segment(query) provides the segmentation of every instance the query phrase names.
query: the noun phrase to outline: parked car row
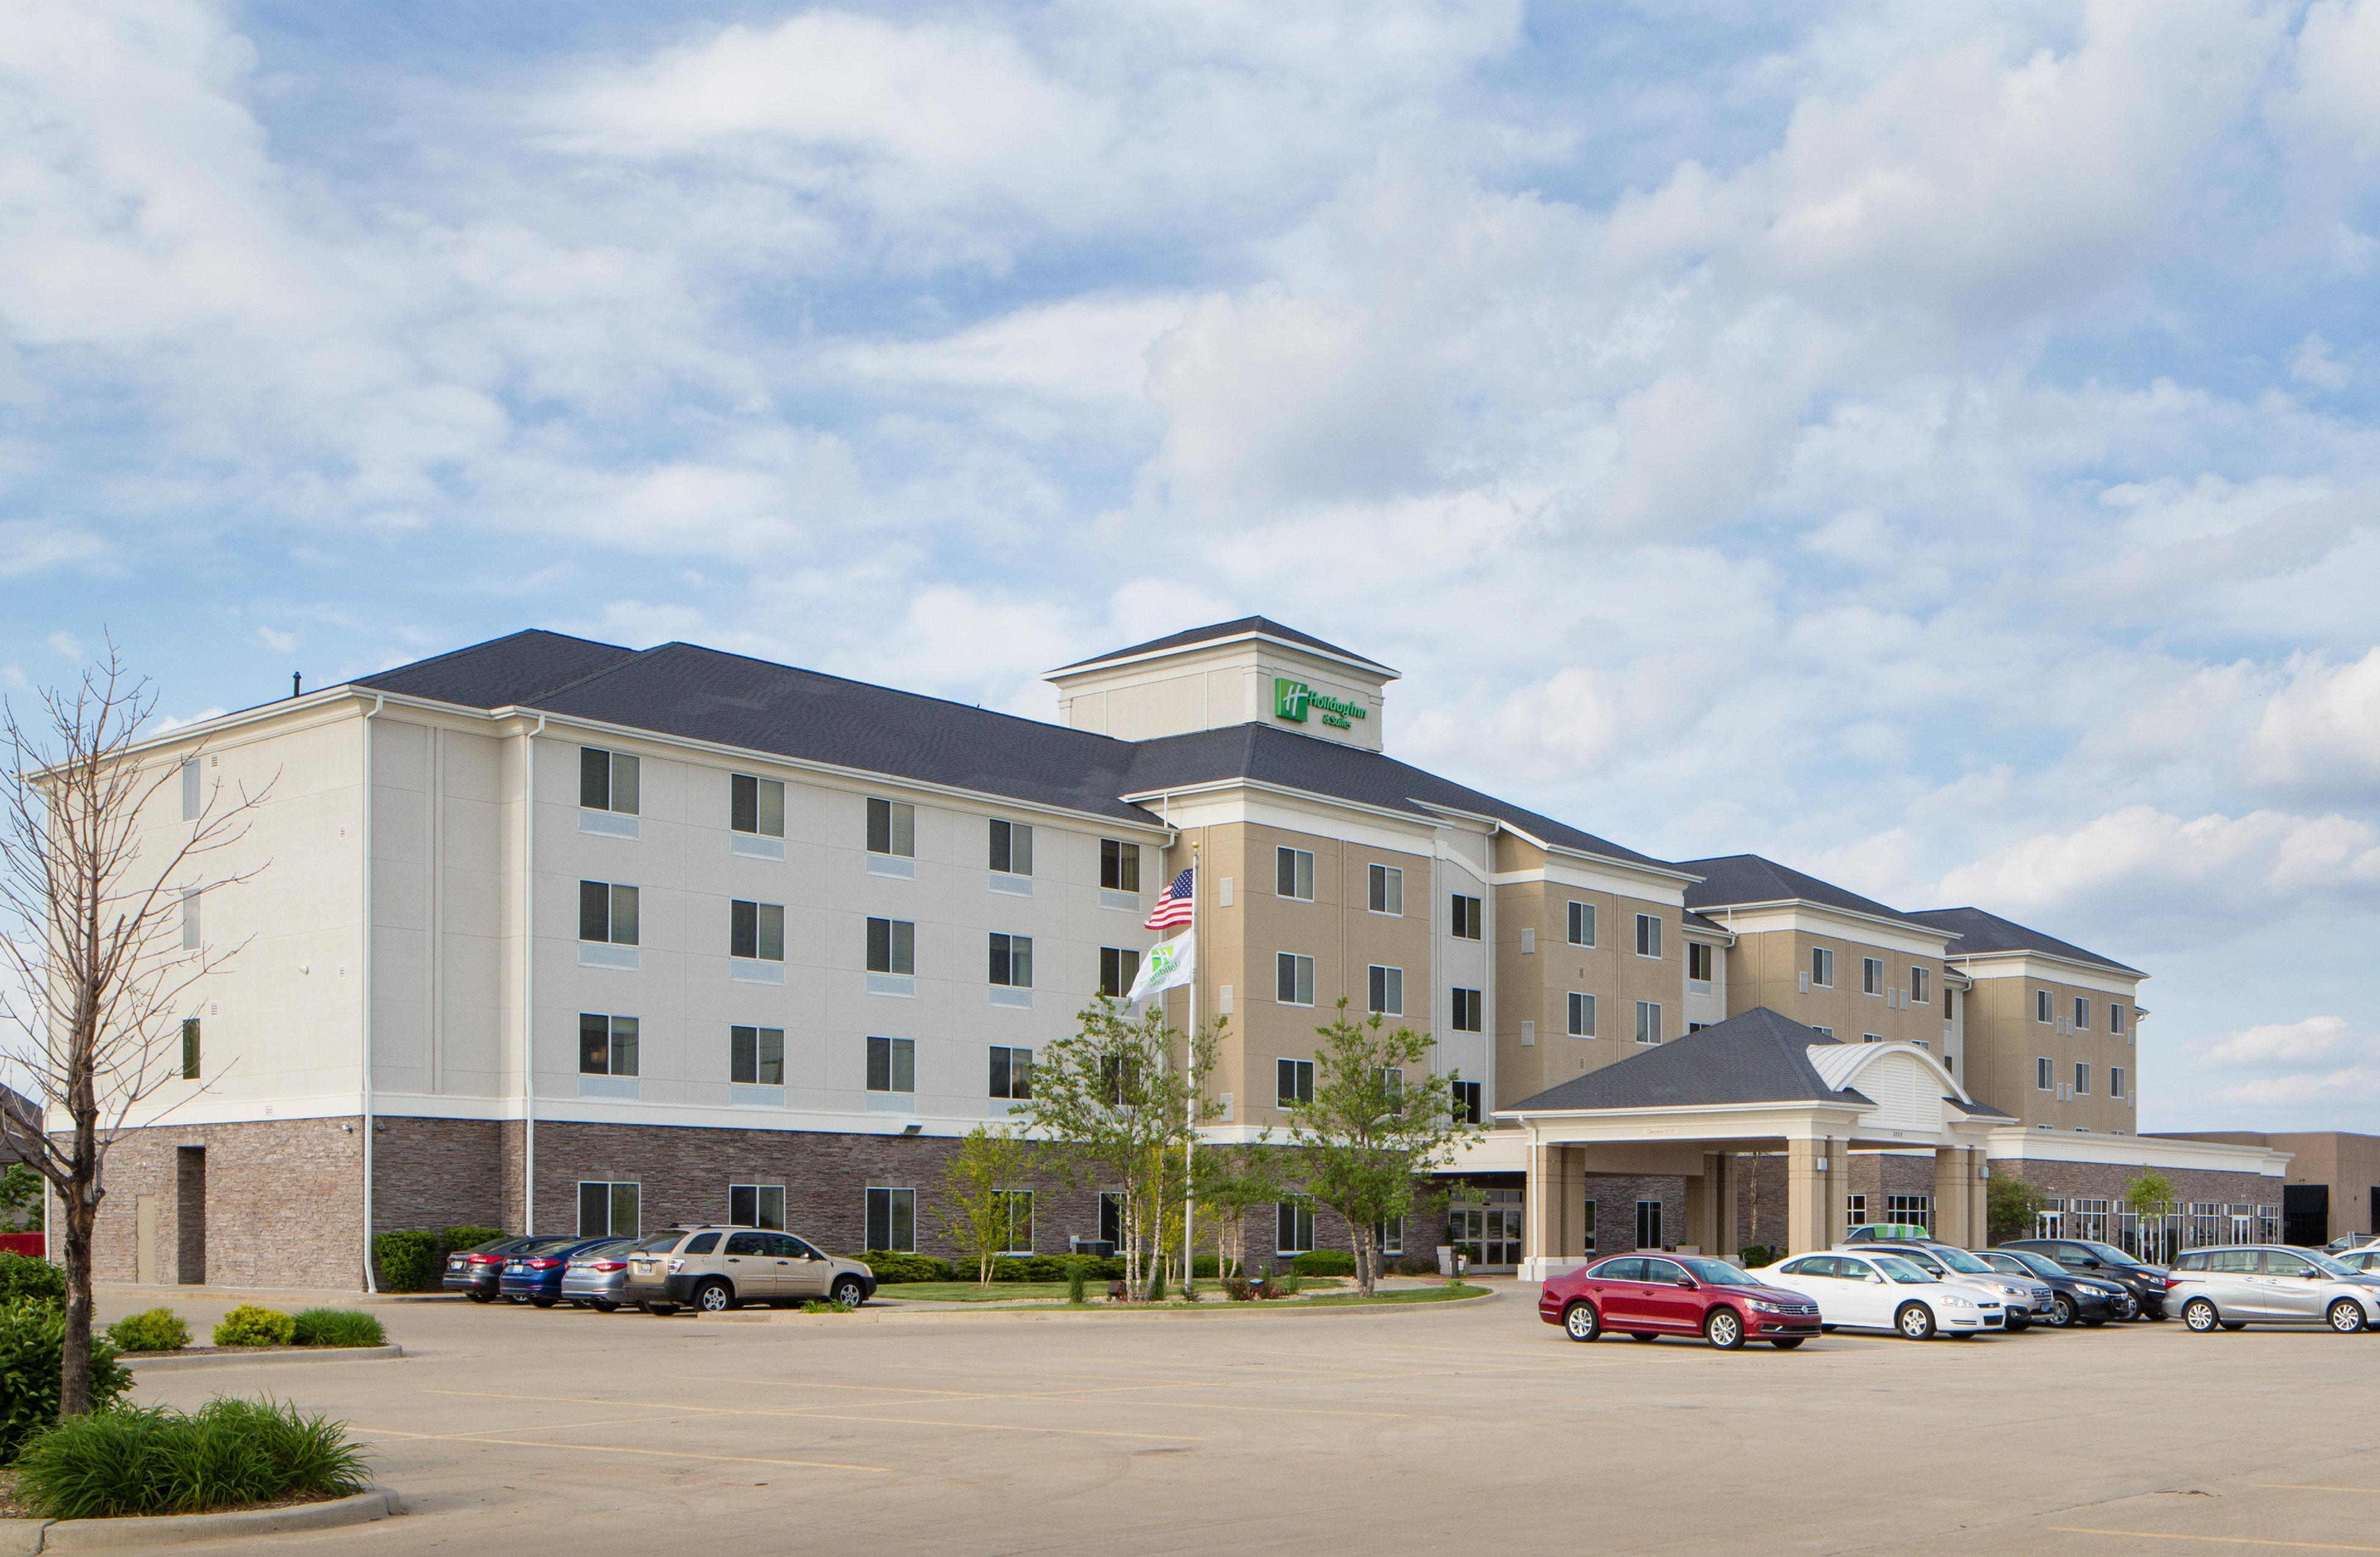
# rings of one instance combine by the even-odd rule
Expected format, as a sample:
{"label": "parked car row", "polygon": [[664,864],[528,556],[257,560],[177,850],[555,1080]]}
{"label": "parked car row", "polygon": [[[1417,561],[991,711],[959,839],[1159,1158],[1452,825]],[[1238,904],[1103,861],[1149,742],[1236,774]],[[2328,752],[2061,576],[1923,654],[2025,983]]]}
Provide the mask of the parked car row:
{"label": "parked car row", "polygon": [[775,1230],[723,1225],[674,1227],[643,1238],[516,1237],[497,1239],[449,1255],[442,1285],[482,1303],[502,1298],[546,1309],[564,1302],[609,1313],[625,1305],[664,1316],[686,1308],[718,1313],[747,1304],[783,1305],[824,1300],[854,1308],[874,1295],[877,1284],[871,1269],[861,1261],[829,1256],[797,1237]]}
{"label": "parked car row", "polygon": [[2321,1323],[2344,1334],[2380,1326],[2380,1246],[2359,1266],[2308,1249],[2247,1245],[2192,1250],[2162,1268],[2091,1239],[2029,1239],[1982,1250],[1963,1249],[1907,1226],[1863,1227],[1833,1249],[1803,1253],[1750,1271],[1720,1258],[1661,1253],[1609,1257],[1544,1284],[1539,1317],[1584,1343],[1615,1331],[1646,1342],[1667,1335],[1695,1336],[1729,1351],[1758,1339],[1791,1351],[1815,1334],[1840,1329],[1887,1331],[1913,1340],[2019,1332],[2036,1322],[2058,1329],[2179,1314],[2192,1332],[2236,1330],[2254,1322]]}

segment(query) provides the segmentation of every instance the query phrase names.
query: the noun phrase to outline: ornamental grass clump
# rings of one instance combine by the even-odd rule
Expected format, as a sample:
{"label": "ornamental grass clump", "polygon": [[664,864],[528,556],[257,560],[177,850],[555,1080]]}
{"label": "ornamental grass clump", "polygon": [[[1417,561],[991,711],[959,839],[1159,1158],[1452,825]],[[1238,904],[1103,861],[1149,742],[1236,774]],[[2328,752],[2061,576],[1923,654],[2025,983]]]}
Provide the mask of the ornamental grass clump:
{"label": "ornamental grass clump", "polygon": [[191,1334],[188,1324],[169,1309],[157,1308],[127,1316],[107,1328],[106,1336],[123,1352],[132,1354],[172,1352],[189,1346]]}
{"label": "ornamental grass clump", "polygon": [[285,1346],[292,1344],[296,1323],[289,1314],[255,1305],[242,1305],[232,1309],[215,1327],[212,1337],[214,1345],[220,1347]]}
{"label": "ornamental grass clump", "polygon": [[189,1513],[350,1495],[366,1488],[365,1452],[347,1438],[345,1425],[270,1399],[216,1398],[194,1413],[120,1406],[65,1419],[26,1446],[17,1461],[19,1494],[45,1518],[77,1519]]}
{"label": "ornamental grass clump", "polygon": [[303,1310],[292,1317],[293,1343],[301,1346],[370,1347],[387,1345],[384,1329],[377,1317],[364,1310],[323,1308]]}

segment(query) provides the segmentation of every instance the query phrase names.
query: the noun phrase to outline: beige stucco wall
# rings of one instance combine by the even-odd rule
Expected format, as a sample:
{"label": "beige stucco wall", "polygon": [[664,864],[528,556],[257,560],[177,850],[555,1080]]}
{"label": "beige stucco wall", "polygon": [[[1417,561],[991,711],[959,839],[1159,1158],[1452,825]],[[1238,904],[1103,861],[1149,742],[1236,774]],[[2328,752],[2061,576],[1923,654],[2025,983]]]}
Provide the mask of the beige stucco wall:
{"label": "beige stucco wall", "polygon": [[[1939,1056],[1944,1051],[1941,959],[1840,935],[1803,929],[1739,932],[1737,943],[1729,955],[1728,1007],[1731,1016],[1764,1006],[1803,1024],[1827,1029],[1841,1042],[1858,1042],[1871,1032],[1885,1040],[1924,1043]],[[1883,962],[1883,991],[1906,991],[1912,986],[1911,968],[1925,970],[1928,999],[1901,1005],[1897,998],[1864,993],[1863,960],[1869,957]],[[1834,985],[1801,987],[1815,947],[1827,947],[1834,953]]]}
{"label": "beige stucco wall", "polygon": [[[1965,1002],[1964,1036],[1969,1089],[1977,1098],[2032,1125],[2047,1125],[2057,1130],[2086,1129],[2095,1133],[2136,1131],[2139,1013],[2129,996],[2041,976],[1978,977]],[[2076,1061],[2092,1066],[2092,1094],[2066,1100],[2035,1086],[2036,1058],[2051,1058],[2054,1083],[2070,1082]],[[2073,999],[2079,996],[2090,1000],[2092,1022],[2086,1030],[2060,1032],[2059,1016],[2070,1017]],[[2106,1014],[2110,1001],[2123,1004],[2128,1014],[2125,1033],[2110,1033]],[[2046,988],[2052,996],[2050,1023],[2035,1020],[2035,992]],[[2126,1071],[2125,1096],[2109,1096],[2110,1068]],[[2036,965],[2033,975],[2047,971]]]}

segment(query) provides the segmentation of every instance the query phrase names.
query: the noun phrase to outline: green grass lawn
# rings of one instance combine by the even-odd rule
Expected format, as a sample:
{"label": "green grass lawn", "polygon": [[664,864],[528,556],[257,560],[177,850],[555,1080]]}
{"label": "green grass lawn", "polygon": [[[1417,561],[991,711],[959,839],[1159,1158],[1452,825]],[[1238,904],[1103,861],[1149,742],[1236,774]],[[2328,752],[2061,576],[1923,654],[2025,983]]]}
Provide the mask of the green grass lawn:
{"label": "green grass lawn", "polygon": [[[880,1285],[879,1298],[942,1302],[1024,1301],[1062,1304],[1067,1293],[1064,1283],[994,1283],[988,1286],[971,1283],[908,1283]],[[1480,1295],[1488,1289],[1471,1285],[1457,1287],[1436,1285],[1426,1287],[1382,1290],[1367,1300],[1353,1290],[1334,1291],[1293,1300],[1281,1300],[1271,1306],[1328,1307],[1428,1303]],[[1216,1284],[1203,1284],[1197,1309],[1253,1309],[1269,1305],[1232,1303]],[[1092,1283],[1087,1290],[1092,1299],[1086,1307],[1105,1307],[1103,1283]],[[1170,1309],[1192,1308],[1176,1300],[1164,1305]],[[1305,1291],[1313,1293],[1318,1284],[1310,1277]]]}
{"label": "green grass lawn", "polygon": [[[921,1282],[880,1285],[877,1292],[880,1298],[943,1302],[978,1302],[1062,1298],[1068,1294],[1066,1283],[997,1282],[988,1285],[966,1282]],[[1104,1283],[1092,1282],[1086,1288],[1096,1296],[1104,1293]]]}

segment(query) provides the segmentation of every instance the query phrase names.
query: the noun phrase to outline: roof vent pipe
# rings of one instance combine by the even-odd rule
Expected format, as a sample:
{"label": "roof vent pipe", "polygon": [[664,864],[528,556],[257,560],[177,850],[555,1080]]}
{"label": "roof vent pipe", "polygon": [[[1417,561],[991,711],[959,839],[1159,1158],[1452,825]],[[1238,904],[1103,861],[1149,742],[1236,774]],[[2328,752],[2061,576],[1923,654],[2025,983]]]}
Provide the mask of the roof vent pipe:
{"label": "roof vent pipe", "polygon": [[293,672],[292,682],[293,687],[291,696],[295,698],[302,695],[302,672]]}

